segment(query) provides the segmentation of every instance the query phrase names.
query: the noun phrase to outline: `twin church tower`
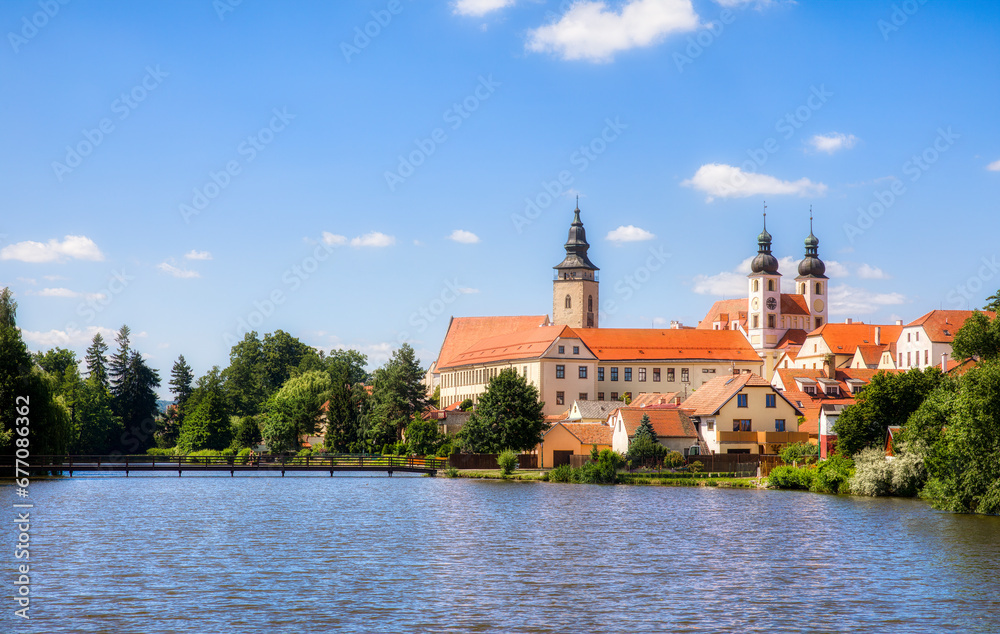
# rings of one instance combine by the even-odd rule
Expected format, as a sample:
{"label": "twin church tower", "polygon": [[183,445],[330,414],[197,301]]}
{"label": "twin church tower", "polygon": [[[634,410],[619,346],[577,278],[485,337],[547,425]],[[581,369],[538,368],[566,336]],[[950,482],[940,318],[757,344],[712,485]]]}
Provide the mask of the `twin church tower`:
{"label": "twin church tower", "polygon": [[[801,343],[806,333],[827,323],[828,307],[828,279],[825,274],[825,265],[818,255],[818,240],[812,231],[812,219],[810,213],[810,234],[805,240],[805,258],[798,263],[795,293],[782,293],[778,259],[771,252],[772,236],[766,231],[766,212],[763,231],[758,236],[758,253],[751,263],[747,298],[717,302],[698,328],[740,330],[757,351],[775,349],[793,341]],[[553,324],[579,328],[599,328],[599,269],[588,257],[589,245],[577,203],[565,248],[566,255],[562,262],[554,267],[553,298]]]}

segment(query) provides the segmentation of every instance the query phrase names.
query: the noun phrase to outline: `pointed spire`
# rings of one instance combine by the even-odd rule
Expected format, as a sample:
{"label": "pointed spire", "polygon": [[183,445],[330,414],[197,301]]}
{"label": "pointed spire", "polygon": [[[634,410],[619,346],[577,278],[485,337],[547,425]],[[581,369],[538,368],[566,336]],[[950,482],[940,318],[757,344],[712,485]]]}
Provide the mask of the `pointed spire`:
{"label": "pointed spire", "polygon": [[587,254],[590,245],[587,241],[585,229],[581,219],[579,206],[577,201],[577,206],[574,212],[574,217],[570,227],[568,239],[565,245],[566,255],[565,260],[554,268],[561,269],[580,268],[594,270],[600,270],[589,259]]}

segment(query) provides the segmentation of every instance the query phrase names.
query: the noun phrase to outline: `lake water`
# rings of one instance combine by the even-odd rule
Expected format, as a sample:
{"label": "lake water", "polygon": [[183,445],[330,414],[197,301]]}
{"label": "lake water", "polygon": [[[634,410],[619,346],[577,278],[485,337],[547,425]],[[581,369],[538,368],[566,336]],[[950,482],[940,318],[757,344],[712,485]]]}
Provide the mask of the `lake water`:
{"label": "lake water", "polygon": [[13,617],[13,488],[2,486],[3,598],[1,632],[423,632],[1000,632],[1000,519],[938,513],[919,501],[828,496],[794,492],[480,481],[419,477],[175,476],[111,477],[104,475],[31,483],[32,620]]}

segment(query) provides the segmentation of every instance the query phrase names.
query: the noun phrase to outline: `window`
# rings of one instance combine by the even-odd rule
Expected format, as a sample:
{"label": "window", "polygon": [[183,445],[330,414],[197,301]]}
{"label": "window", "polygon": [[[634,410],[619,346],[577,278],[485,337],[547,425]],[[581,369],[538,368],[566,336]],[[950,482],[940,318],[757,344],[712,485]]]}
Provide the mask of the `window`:
{"label": "window", "polygon": [[748,407],[748,394],[737,394],[737,407],[744,408]]}
{"label": "window", "polygon": [[565,365],[556,365],[556,377],[557,379],[561,379],[565,378]]}
{"label": "window", "polygon": [[660,382],[661,380],[661,375],[660,368],[653,368],[653,379],[652,377],[653,382]]}
{"label": "window", "polygon": [[580,401],[584,401],[588,400],[588,394],[586,393],[579,393],[578,398]]}
{"label": "window", "polygon": [[769,329],[770,328],[775,328],[776,326],[776,318],[774,314],[769,314],[767,315],[768,319],[767,320]]}
{"label": "window", "polygon": [[823,292],[823,288],[822,283],[816,282],[818,283],[815,284],[816,294],[822,294]]}
{"label": "window", "polygon": [[918,342],[920,341],[919,336],[919,331],[917,331],[913,334],[915,334],[915,341]]}
{"label": "window", "polygon": [[565,307],[566,309],[570,309],[572,307],[572,303],[570,295],[567,294],[565,297]]}
{"label": "window", "polygon": [[593,298],[592,296],[588,296],[588,312],[593,312]]}
{"label": "window", "polygon": [[598,367],[597,374],[597,380],[600,381],[604,381],[605,379],[605,368],[603,367]]}
{"label": "window", "polygon": [[755,279],[754,279],[752,283],[752,292],[758,292],[759,288],[759,280]]}
{"label": "window", "polygon": [[765,398],[767,408],[776,408],[776,394],[767,394]]}
{"label": "window", "polygon": [[712,374],[716,373],[716,369],[714,368],[703,368],[702,370],[703,374]]}
{"label": "window", "polygon": [[611,392],[610,395],[610,400],[613,401],[617,401],[619,400],[617,392]]}
{"label": "window", "polygon": [[632,368],[628,367],[627,367],[625,368],[624,369],[624,381],[628,382],[632,381]]}
{"label": "window", "polygon": [[556,391],[556,404],[559,405],[564,405],[565,403],[565,399],[564,392],[560,391]]}
{"label": "window", "polygon": [[852,394],[857,394],[861,392],[863,386],[855,385],[852,388]]}
{"label": "window", "polygon": [[929,365],[929,350],[925,350],[924,359],[924,363],[925,365]]}
{"label": "window", "polygon": [[901,368],[902,368],[903,364],[902,359],[902,352],[899,353],[898,367]]}
{"label": "window", "polygon": [[818,328],[822,326],[823,324],[823,318],[821,317],[816,317],[815,320],[815,327]]}
{"label": "window", "polygon": [[908,343],[911,342],[911,334],[913,333],[907,333],[907,341]]}
{"label": "window", "polygon": [[785,432],[785,419],[775,419],[775,431],[780,432]]}
{"label": "window", "polygon": [[578,371],[578,375],[580,379],[585,379],[587,378],[588,370],[587,366],[579,366]]}
{"label": "window", "polygon": [[708,419],[707,424],[707,430],[710,431],[714,431],[715,424],[715,420],[713,419]]}
{"label": "window", "polygon": [[522,376],[526,378],[528,373],[528,366],[523,366]]}
{"label": "window", "polygon": [[646,368],[639,368],[638,371],[638,381],[643,382],[647,381],[646,380]]}
{"label": "window", "polygon": [[[610,380],[613,381],[618,381],[618,368],[616,367],[611,367],[610,370]],[[611,399],[614,400],[616,399]]]}
{"label": "window", "polygon": [[681,371],[681,382],[688,382],[690,381],[689,374],[689,369],[687,368],[682,368]]}
{"label": "window", "polygon": [[673,368],[668,368],[667,371],[667,381],[670,382],[675,382],[675,369]]}
{"label": "window", "polygon": [[831,386],[826,388],[826,395],[829,396],[835,396],[833,397],[839,396],[839,386]]}
{"label": "window", "polygon": [[759,328],[759,315],[755,314],[752,317],[752,328]]}
{"label": "window", "polygon": [[799,294],[806,294],[806,284],[804,283],[800,283],[799,286],[799,291],[798,289]]}
{"label": "window", "polygon": [[573,346],[573,353],[574,355],[578,355],[580,354],[580,350],[579,346]]}
{"label": "window", "polygon": [[597,395],[597,400],[600,401],[604,401],[605,399],[605,393],[603,392],[598,392]]}
{"label": "window", "polygon": [[907,367],[910,367],[912,364],[911,356],[911,352],[908,351],[907,354]]}
{"label": "window", "polygon": [[750,419],[733,419],[733,432],[746,431],[750,431],[751,423]]}
{"label": "window", "polygon": [[768,282],[768,291],[772,291],[772,293],[775,289],[774,279],[769,279]]}
{"label": "window", "polygon": [[807,394],[814,395],[816,394],[816,390],[815,386],[804,386],[803,391]]}
{"label": "window", "polygon": [[565,346],[560,345],[559,347],[558,345],[558,353],[561,354],[565,354]]}

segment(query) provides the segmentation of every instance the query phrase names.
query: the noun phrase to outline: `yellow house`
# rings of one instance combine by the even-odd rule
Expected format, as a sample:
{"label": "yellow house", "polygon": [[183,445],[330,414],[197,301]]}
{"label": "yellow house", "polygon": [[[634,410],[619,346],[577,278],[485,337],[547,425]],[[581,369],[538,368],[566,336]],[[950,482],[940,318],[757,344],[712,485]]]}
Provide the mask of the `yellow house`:
{"label": "yellow house", "polygon": [[762,377],[752,373],[741,373],[727,376],[720,376],[704,385],[682,404],[682,409],[688,411],[712,453],[776,453],[788,443],[808,442],[809,434],[798,432],[798,417],[802,416],[802,411],[789,402],[779,391]]}
{"label": "yellow house", "polygon": [[542,441],[535,450],[539,456],[539,468],[552,468],[565,464],[570,464],[570,455],[589,455],[596,444],[598,450],[610,449],[612,444],[612,428],[602,423],[583,423],[561,422],[552,426],[544,435]]}

